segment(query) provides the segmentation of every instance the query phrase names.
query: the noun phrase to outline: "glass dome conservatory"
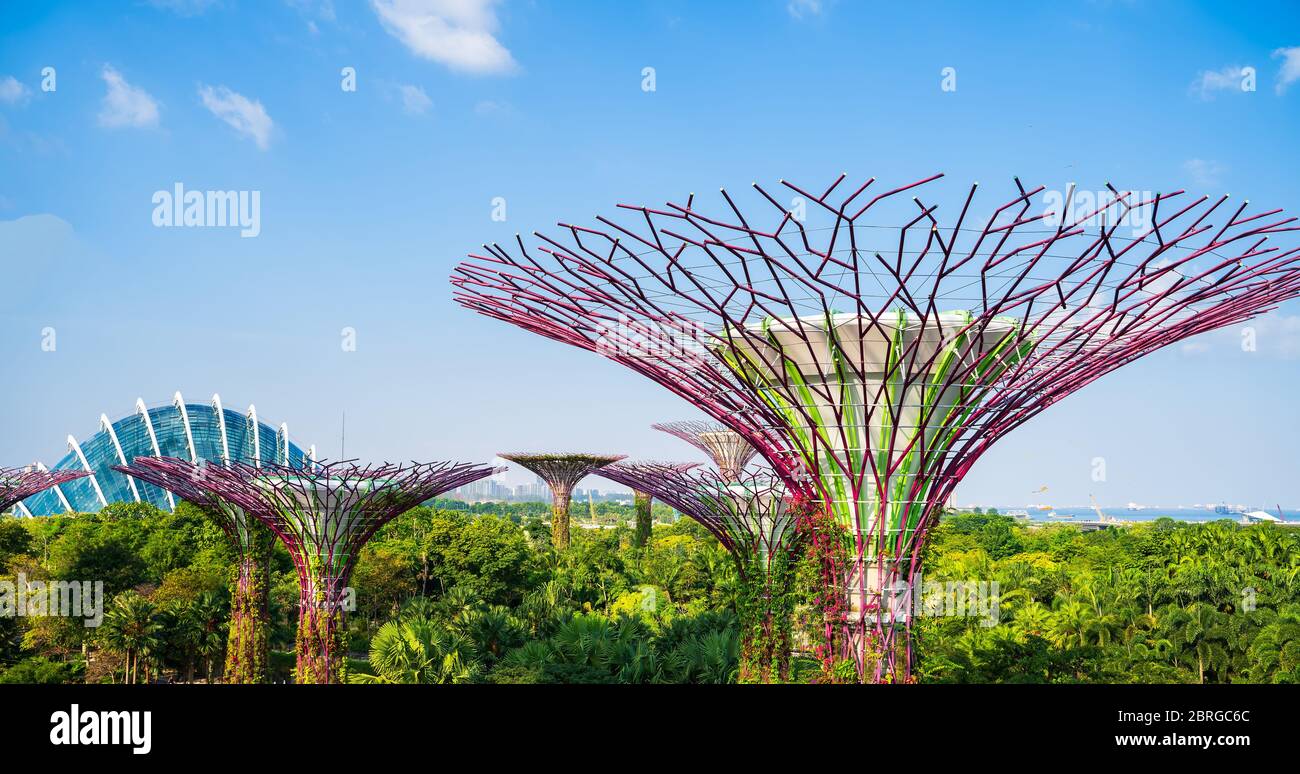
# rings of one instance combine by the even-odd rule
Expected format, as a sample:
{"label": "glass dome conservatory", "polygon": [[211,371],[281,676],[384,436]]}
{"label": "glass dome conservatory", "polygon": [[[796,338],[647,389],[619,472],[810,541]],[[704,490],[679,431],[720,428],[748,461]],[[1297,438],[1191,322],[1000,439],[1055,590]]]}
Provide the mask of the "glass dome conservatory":
{"label": "glass dome conservatory", "polygon": [[69,452],[52,469],[86,471],[89,476],[57,486],[30,497],[14,507],[19,515],[41,516],[80,512],[96,512],[111,502],[146,502],[168,511],[176,504],[171,493],[110,469],[114,465],[124,465],[141,456],[151,457],[170,456],[193,462],[214,461],[264,462],[298,466],[315,457],[314,446],[305,451],[290,441],[286,424],[273,427],[258,420],[256,408],[250,405],[244,415],[224,407],[218,394],[208,403],[186,403],[178,391],[170,404],[150,407],[137,399],[135,413],[111,423],[107,414],[101,415],[99,431],[81,443],[72,434],[67,437]]}

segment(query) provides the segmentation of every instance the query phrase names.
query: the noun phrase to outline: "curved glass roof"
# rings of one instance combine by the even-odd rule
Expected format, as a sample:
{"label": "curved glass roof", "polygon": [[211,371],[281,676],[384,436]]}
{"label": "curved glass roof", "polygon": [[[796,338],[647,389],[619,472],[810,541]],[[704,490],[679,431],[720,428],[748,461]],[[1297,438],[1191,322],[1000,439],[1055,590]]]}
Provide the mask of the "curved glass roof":
{"label": "curved glass roof", "polygon": [[111,423],[102,415],[100,431],[80,443],[74,436],[68,436],[69,453],[51,469],[89,471],[91,475],[33,495],[15,507],[23,515],[41,516],[75,512],[96,512],[110,502],[147,502],[167,511],[174,507],[174,499],[168,492],[110,469],[113,465],[128,464],[138,456],[168,456],[193,461],[225,461],[264,462],[301,466],[314,455],[293,444],[283,423],[278,429],[258,420],[254,406],[243,414],[223,407],[218,395],[208,404],[186,403],[178,392],[170,405],[150,407],[138,400],[135,413]]}

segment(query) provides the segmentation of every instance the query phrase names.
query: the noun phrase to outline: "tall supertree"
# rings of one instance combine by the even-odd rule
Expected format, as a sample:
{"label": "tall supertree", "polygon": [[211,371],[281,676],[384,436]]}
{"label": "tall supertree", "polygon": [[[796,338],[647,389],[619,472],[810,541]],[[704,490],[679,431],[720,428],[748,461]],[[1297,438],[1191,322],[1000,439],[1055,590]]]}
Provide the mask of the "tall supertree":
{"label": "tall supertree", "polygon": [[0,468],[0,513],[4,512],[19,502],[34,494],[69,481],[85,477],[89,473],[78,471],[50,471],[38,468]]}
{"label": "tall supertree", "polygon": [[570,543],[570,503],[574,486],[585,477],[601,467],[623,459],[624,455],[514,453],[498,455],[504,459],[516,463],[539,476],[546,482],[552,494],[552,545],[559,550],[566,550]]}
{"label": "tall supertree", "polygon": [[694,471],[679,465],[651,462],[617,463],[600,469],[596,474],[637,490],[647,492],[703,525],[721,543],[735,561],[741,584],[736,605],[740,621],[742,645],[740,678],[741,682],[767,682],[788,680],[793,616],[792,585],[798,533],[785,485],[765,471],[748,472],[730,479],[708,470]]}
{"label": "tall supertree", "polygon": [[757,453],[756,449],[740,434],[723,425],[714,422],[686,420],[652,425],[652,428],[672,435],[690,444],[709,456],[724,480],[738,480],[744,469]]}
{"label": "tall supertree", "polygon": [[193,463],[173,458],[137,457],[131,464],[112,467],[117,471],[158,487],[196,506],[223,531],[236,560],[236,572],[230,583],[231,611],[223,679],[228,683],[247,684],[264,683],[269,680],[269,635],[270,621],[269,598],[271,556],[275,538],[269,529],[238,506],[200,485],[202,471]]}
{"label": "tall supertree", "polygon": [[[598,229],[561,223],[559,236],[538,235],[539,247],[492,245],[460,265],[451,278],[461,305],[551,338],[599,353],[653,379],[750,440],[792,489],[812,487],[838,525],[829,539],[841,539],[850,559],[840,577],[826,579],[844,590],[848,615],[828,628],[866,681],[908,680],[913,659],[906,599],[895,605],[889,596],[909,589],[927,535],[956,484],[995,441],[1071,393],[1129,362],[1197,334],[1245,321],[1300,293],[1297,249],[1270,245],[1270,238],[1295,232],[1294,220],[1273,209],[1248,214],[1248,203],[1173,193],[1140,195],[1108,187],[1106,195],[1076,202],[1072,187],[1054,209],[1034,205],[1044,187],[1027,189],[1016,179],[1013,198],[992,209],[976,202],[977,185],[921,200],[940,174],[870,196],[873,180],[845,187],[843,174],[820,192],[782,181],[783,194],[753,185],[759,210],[746,214],[725,189],[720,213],[706,213],[690,198],[658,208],[622,205],[625,221],[599,217]],[[940,224],[940,205],[953,216]]]}
{"label": "tall supertree", "polygon": [[264,464],[257,466],[240,463],[191,465],[190,478],[197,487],[257,518],[284,543],[295,565],[300,585],[300,613],[296,641],[297,665],[294,679],[299,683],[338,683],[347,679],[344,619],[348,580],[364,545],[386,522],[443,492],[491,475],[497,470],[488,466],[445,462],[420,464],[363,466],[349,462],[315,463],[303,468]]}

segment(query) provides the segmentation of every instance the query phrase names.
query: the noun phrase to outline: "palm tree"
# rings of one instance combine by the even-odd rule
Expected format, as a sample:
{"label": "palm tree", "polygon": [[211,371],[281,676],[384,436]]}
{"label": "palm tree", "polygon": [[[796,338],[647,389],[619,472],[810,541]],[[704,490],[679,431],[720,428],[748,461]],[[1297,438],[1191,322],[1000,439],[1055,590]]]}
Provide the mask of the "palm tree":
{"label": "palm tree", "polygon": [[1186,663],[1195,662],[1199,682],[1204,684],[1206,671],[1226,662],[1226,654],[1218,640],[1220,613],[1209,604],[1197,603],[1184,610],[1175,611],[1170,617],[1169,623],[1173,628],[1171,640],[1177,649],[1176,659]]}
{"label": "palm tree", "polygon": [[434,622],[423,618],[406,618],[387,622],[380,628],[371,642],[370,663],[378,674],[374,675],[354,673],[350,679],[355,683],[424,684],[446,684],[466,682],[476,678],[481,670],[471,641],[462,634],[448,631]]}
{"label": "palm tree", "polygon": [[106,648],[111,651],[122,655],[124,659],[124,681],[133,685],[138,678],[141,661],[146,661],[156,654],[161,643],[162,626],[156,618],[157,608],[147,599],[134,591],[128,591],[118,595],[104,617],[99,634]]}

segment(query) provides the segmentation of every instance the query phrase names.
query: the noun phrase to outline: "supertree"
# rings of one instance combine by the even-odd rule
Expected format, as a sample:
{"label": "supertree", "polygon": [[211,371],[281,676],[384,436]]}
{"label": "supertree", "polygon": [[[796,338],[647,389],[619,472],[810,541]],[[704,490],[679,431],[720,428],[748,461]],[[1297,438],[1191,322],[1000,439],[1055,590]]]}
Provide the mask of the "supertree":
{"label": "supertree", "polygon": [[275,538],[269,529],[238,506],[201,485],[201,470],[193,463],[173,458],[136,457],[132,464],[113,466],[114,470],[158,487],[196,506],[222,530],[236,559],[236,570],[230,584],[231,612],[223,677],[227,683],[250,684],[267,682],[270,677],[268,661],[270,562]]}
{"label": "supertree", "polygon": [[516,463],[540,477],[546,482],[552,494],[552,545],[559,550],[566,550],[570,543],[570,504],[573,488],[577,483],[597,469],[623,459],[624,455],[560,454],[533,453],[499,454],[504,459]]}
{"label": "supertree", "polygon": [[302,468],[267,464],[231,463],[190,466],[190,479],[199,488],[257,518],[283,542],[295,564],[300,586],[300,613],[296,641],[297,665],[294,679],[299,683],[337,683],[347,679],[344,618],[349,578],[365,543],[388,521],[439,494],[496,473],[490,466],[445,462],[404,465],[360,465],[350,462],[314,463]]}
{"label": "supertree", "polygon": [[740,434],[723,425],[714,422],[686,420],[652,425],[652,428],[672,435],[690,444],[709,456],[724,480],[737,480],[745,467],[757,453],[756,449]]}
{"label": "supertree", "polygon": [[32,495],[69,481],[85,477],[89,473],[78,471],[50,471],[38,468],[0,468],[0,513],[5,512],[14,505]]}
{"label": "supertree", "polygon": [[955,215],[941,226],[936,214],[941,202],[919,198],[940,174],[868,197],[873,180],[843,190],[844,174],[819,193],[782,181],[793,200],[789,206],[755,183],[760,212],[747,215],[725,189],[721,213],[697,210],[694,197],[659,208],[623,205],[626,223],[600,216],[598,229],[566,224],[530,252],[521,236],[509,247],[493,245],[461,264],[451,278],[461,305],[554,339],[600,353],[660,383],[748,439],[793,489],[812,487],[836,522],[850,559],[834,583],[843,589],[848,614],[827,626],[864,681],[908,680],[912,656],[907,600],[890,599],[910,587],[927,534],[956,484],[995,441],[1066,396],[1128,362],[1199,333],[1242,322],[1300,293],[1297,249],[1269,246],[1268,238],[1297,230],[1277,209],[1247,214],[1248,204],[1173,193],[1140,195],[1108,187],[1103,196],[1076,201],[1072,186],[1051,209],[1032,211],[1044,187],[1026,189],[1017,178],[1013,198],[991,210],[975,203],[978,185],[939,196]]}
{"label": "supertree", "polygon": [[[632,545],[637,548],[641,548],[648,544],[653,528],[653,512],[654,494],[631,486],[633,494],[635,521],[635,528],[633,536]],[[698,463],[658,463],[664,466],[681,471],[689,470],[698,467]]]}
{"label": "supertree", "polygon": [[680,465],[652,462],[617,463],[600,469],[596,474],[637,490],[647,492],[704,526],[723,546],[735,562],[741,582],[736,604],[741,630],[741,682],[785,681],[788,677],[793,615],[792,580],[799,533],[784,483],[765,471],[745,472],[730,480],[711,470],[695,471]]}

